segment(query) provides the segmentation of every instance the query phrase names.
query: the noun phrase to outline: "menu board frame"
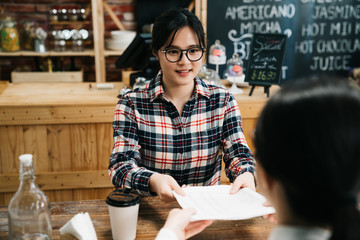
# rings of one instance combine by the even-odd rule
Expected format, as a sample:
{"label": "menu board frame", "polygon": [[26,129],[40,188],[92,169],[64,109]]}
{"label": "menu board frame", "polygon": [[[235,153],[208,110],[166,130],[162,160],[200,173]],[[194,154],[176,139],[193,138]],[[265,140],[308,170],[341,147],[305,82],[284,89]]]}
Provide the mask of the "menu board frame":
{"label": "menu board frame", "polygon": [[249,96],[251,96],[256,85],[257,86],[264,86],[264,92],[269,98],[269,89],[271,85],[280,85],[282,67],[284,55],[286,44],[287,36],[283,34],[266,34],[254,33],[252,39],[248,64],[246,73],[245,82],[248,82],[252,87],[250,91]]}
{"label": "menu board frame", "polygon": [[283,34],[266,34],[254,33],[252,39],[249,58],[245,80],[247,82],[251,85],[269,86],[274,84],[279,85],[281,77],[281,70],[285,51],[286,43],[287,36]]}

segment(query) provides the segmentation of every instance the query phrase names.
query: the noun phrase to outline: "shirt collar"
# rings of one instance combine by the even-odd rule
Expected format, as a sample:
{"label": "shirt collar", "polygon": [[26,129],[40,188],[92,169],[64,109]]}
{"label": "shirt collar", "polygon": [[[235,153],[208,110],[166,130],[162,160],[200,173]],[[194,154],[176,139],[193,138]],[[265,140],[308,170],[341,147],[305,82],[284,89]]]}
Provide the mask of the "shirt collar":
{"label": "shirt collar", "polygon": [[[164,91],[162,83],[162,73],[160,73],[150,82],[149,87],[149,97],[151,102],[153,101],[160,96],[163,97]],[[209,99],[210,97],[210,93],[208,85],[199,77],[197,75],[194,80],[195,82],[195,89],[194,93],[199,96],[203,96]]]}

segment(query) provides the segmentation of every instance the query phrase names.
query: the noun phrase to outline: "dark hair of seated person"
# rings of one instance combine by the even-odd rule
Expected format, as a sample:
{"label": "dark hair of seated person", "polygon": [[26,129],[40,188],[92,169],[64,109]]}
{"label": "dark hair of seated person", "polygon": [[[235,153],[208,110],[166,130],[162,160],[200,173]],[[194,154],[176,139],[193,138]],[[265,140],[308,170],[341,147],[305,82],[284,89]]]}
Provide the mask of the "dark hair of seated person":
{"label": "dark hair of seated person", "polygon": [[348,81],[337,79],[323,75],[295,80],[288,83],[268,101],[260,117],[256,128],[254,142],[256,150],[256,158],[268,174],[282,183],[287,200],[293,214],[296,218],[310,225],[324,227],[329,227],[332,231],[331,239],[339,239],[343,240],[352,239],[360,240],[360,214],[357,200],[360,184],[360,92],[358,88],[350,85]]}

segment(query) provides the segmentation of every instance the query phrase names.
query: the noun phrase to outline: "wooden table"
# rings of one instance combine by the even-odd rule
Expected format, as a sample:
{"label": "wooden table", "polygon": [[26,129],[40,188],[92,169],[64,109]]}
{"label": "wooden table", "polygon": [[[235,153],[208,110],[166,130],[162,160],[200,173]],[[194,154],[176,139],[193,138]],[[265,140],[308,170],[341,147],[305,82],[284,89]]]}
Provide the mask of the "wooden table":
{"label": "wooden table", "polygon": [[[80,212],[88,212],[92,220],[99,240],[107,240],[112,238],[109,215],[107,206],[104,200],[87,200],[83,201],[55,202],[51,203],[53,235],[51,239],[56,240],[60,238],[59,229],[76,214]],[[253,219],[233,221],[216,221],[201,233],[191,239],[204,239],[208,240],[215,239],[219,240],[228,239],[257,239],[255,240],[267,239],[269,234],[275,225],[268,220],[260,218],[253,218]],[[164,204],[156,197],[142,198],[140,204],[136,239],[154,239],[165,222],[169,211],[173,208],[180,207],[176,202]],[[7,207],[0,207],[0,240],[7,239],[8,232]]]}

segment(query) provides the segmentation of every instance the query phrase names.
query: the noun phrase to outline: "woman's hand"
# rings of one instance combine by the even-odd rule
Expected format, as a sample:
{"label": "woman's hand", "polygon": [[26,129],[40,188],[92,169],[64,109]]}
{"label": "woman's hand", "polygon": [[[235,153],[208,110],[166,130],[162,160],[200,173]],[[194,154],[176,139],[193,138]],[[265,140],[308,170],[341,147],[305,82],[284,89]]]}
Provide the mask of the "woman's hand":
{"label": "woman's hand", "polygon": [[[264,215],[263,218],[265,219],[269,219],[271,222],[276,223],[277,223],[277,219],[275,214],[266,214],[268,215]],[[272,207],[272,205],[268,200],[264,202],[263,205],[263,206],[268,207]]]}
{"label": "woman's hand", "polygon": [[174,201],[176,200],[173,194],[172,190],[173,190],[178,194],[184,196],[185,196],[185,192],[182,189],[178,184],[174,178],[168,175],[161,174],[157,173],[155,173],[150,177],[149,182],[149,190],[157,194],[163,202],[169,202]]}
{"label": "woman's hand", "polygon": [[230,189],[230,194],[234,194],[240,190],[240,189],[245,187],[250,189],[254,191],[256,190],[255,185],[255,181],[254,176],[253,174],[249,172],[246,172],[238,176],[232,184],[231,191]]}
{"label": "woman's hand", "polygon": [[171,210],[164,226],[164,228],[170,229],[171,230],[177,235],[179,240],[187,239],[199,233],[213,222],[213,220],[205,220],[190,222],[191,216],[196,213],[195,209],[189,208],[187,209],[173,209]]}

